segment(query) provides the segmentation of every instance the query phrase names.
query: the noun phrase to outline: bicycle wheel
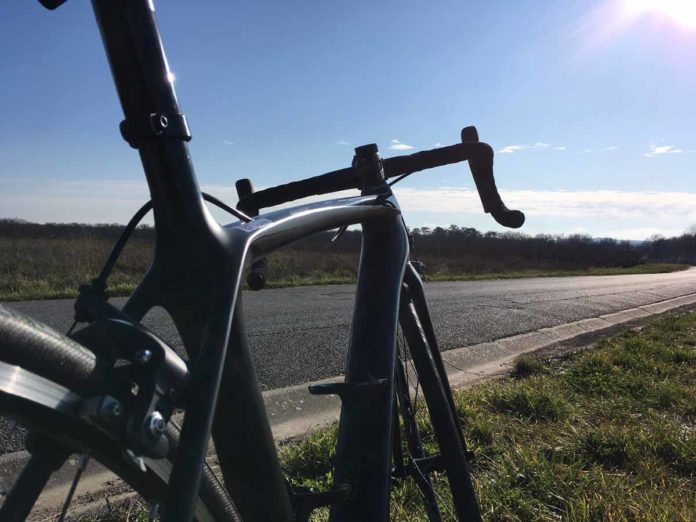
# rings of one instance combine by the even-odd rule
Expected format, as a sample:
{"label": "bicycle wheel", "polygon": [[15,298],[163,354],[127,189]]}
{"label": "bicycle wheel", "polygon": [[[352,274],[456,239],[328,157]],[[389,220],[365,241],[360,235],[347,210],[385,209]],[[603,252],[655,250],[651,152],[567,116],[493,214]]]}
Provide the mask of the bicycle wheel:
{"label": "bicycle wheel", "polygon": [[[178,439],[178,428],[170,422],[166,431],[171,443],[169,455],[162,459],[144,459],[145,471],[139,469],[115,441],[80,418],[79,413],[81,403],[106,377],[96,364],[94,354],[68,338],[29,318],[0,306],[0,416],[15,419],[27,428],[30,454],[27,462],[0,508],[0,520],[6,521],[25,520],[30,514],[35,502],[53,472],[60,467],[71,454],[87,455],[102,464],[126,483],[149,504],[164,498]],[[234,506],[210,468],[206,465],[196,507],[196,519],[202,521],[226,520],[239,521]]]}
{"label": "bicycle wheel", "polygon": [[[421,320],[406,287],[402,291],[402,297],[399,315],[400,333],[397,349],[397,358],[395,370],[395,415],[393,437],[395,478],[411,478],[423,503],[423,518],[434,522],[443,520],[478,521],[481,517],[467,462],[467,451],[453,404],[446,374],[438,367],[436,354],[428,342]],[[409,489],[405,483],[402,488]]]}

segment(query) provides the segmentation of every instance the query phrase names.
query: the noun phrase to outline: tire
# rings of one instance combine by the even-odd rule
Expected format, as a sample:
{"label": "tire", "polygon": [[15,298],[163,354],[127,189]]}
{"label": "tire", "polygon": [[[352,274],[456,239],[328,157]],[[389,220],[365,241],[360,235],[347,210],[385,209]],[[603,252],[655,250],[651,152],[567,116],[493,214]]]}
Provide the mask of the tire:
{"label": "tire", "polygon": [[[397,355],[395,383],[396,404],[399,418],[395,419],[394,434],[394,457],[396,474],[413,478],[424,502],[427,518],[432,521],[455,520],[462,522],[479,521],[481,517],[467,461],[467,451],[453,404],[446,374],[439,370],[433,350],[429,344],[420,319],[406,286],[403,288],[399,319],[402,336],[397,347]],[[424,399],[425,407],[418,409],[418,399]],[[423,423],[430,424],[431,429],[423,429]],[[400,462],[406,463],[398,474]],[[421,459],[422,464],[415,464],[416,459]],[[446,485],[442,477],[442,471],[446,477]]]}
{"label": "tire", "polygon": [[[122,449],[115,441],[78,416],[79,402],[101,383],[110,382],[103,369],[98,369],[94,354],[72,340],[33,320],[0,306],[0,415],[15,421],[27,430],[31,456],[25,468],[29,477],[28,467],[47,469],[49,473],[52,464],[40,461],[55,460],[54,470],[71,454],[87,454],[110,470],[125,482],[148,503],[165,497],[167,483],[178,441],[179,430],[173,422],[168,423],[167,434],[170,440],[170,453],[165,459],[145,460],[146,472],[142,471],[126,458]],[[206,464],[196,507],[196,521],[239,521],[234,506],[210,468]],[[15,488],[8,496],[0,509],[0,521],[24,520],[46,481],[36,480],[23,480],[21,473]],[[12,429],[15,423],[2,418],[5,430]]]}

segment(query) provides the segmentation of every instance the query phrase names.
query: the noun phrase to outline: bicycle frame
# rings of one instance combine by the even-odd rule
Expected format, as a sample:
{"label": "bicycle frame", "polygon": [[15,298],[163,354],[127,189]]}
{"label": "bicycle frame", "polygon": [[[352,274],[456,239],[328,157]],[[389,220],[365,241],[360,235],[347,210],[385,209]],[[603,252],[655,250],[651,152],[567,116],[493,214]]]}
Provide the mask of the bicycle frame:
{"label": "bicycle frame", "polygon": [[124,312],[139,321],[151,307],[161,306],[171,315],[192,363],[192,380],[186,396],[186,415],[166,500],[168,520],[190,520],[211,432],[225,481],[243,517],[253,520],[292,520],[291,499],[280,468],[262,397],[250,358],[244,329],[240,288],[244,268],[255,259],[280,246],[320,230],[358,223],[363,225],[363,242],[345,382],[313,389],[315,393],[336,393],[343,399],[334,483],[352,485],[349,501],[332,507],[331,521],[388,519],[393,381],[399,297],[408,255],[407,235],[398,207],[388,188],[383,194],[329,201],[266,214],[247,223],[237,223],[223,227],[214,222],[204,204],[186,146],[190,136],[184,115],[180,113],[154,16],[154,8],[150,0],[93,0],[93,6],[126,120],[120,126],[125,139],[139,151],[152,198],[156,232],[155,258],[142,282],[125,305]]}

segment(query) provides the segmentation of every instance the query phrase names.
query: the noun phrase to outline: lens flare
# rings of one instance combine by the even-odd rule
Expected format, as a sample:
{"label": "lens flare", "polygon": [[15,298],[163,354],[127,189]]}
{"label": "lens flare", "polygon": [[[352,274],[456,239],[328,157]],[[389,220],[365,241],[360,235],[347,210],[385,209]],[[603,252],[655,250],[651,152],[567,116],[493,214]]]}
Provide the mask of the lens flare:
{"label": "lens flare", "polygon": [[696,0],[623,0],[626,12],[635,16],[648,14],[660,16],[663,16],[689,30],[696,30]]}

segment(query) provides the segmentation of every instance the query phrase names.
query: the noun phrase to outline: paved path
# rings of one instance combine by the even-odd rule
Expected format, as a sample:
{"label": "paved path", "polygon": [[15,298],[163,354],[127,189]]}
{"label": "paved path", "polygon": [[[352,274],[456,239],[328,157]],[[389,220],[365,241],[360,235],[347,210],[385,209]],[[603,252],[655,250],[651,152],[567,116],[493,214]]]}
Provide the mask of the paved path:
{"label": "paved path", "polygon": [[[442,347],[446,350],[484,342],[648,304],[696,292],[696,268],[669,274],[575,277],[428,283],[426,292]],[[325,378],[342,372],[352,316],[354,288],[350,285],[333,285],[244,292],[244,302],[254,359],[261,383],[267,390]],[[56,300],[12,303],[8,305],[47,323],[60,331],[65,331],[72,321],[72,300]],[[164,313],[153,310],[145,319],[149,325],[176,348],[181,346]],[[123,303],[123,299],[113,299],[116,304]]]}

